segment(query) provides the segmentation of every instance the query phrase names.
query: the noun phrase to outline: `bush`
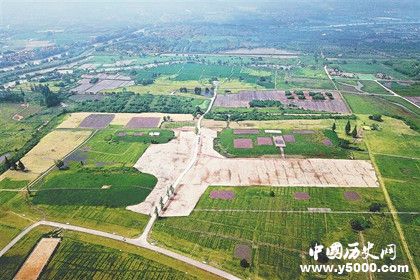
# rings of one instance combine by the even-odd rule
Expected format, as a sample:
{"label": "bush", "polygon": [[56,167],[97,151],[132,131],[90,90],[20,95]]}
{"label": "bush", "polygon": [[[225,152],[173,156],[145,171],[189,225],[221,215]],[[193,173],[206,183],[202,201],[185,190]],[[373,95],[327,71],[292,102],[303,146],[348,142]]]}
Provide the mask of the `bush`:
{"label": "bush", "polygon": [[372,212],[380,212],[382,207],[383,207],[383,204],[374,202],[375,203],[372,203],[369,207],[369,211]]}
{"label": "bush", "polygon": [[382,115],[378,114],[373,114],[375,115],[371,115],[370,114],[369,119],[380,122],[383,122]]}
{"label": "bush", "polygon": [[352,219],[350,222],[351,228],[356,231],[362,231],[371,227],[371,223],[370,221],[365,219],[366,218],[359,218],[357,219]]}
{"label": "bush", "polygon": [[240,266],[244,268],[248,268],[250,265],[246,259],[241,259],[240,264]]}

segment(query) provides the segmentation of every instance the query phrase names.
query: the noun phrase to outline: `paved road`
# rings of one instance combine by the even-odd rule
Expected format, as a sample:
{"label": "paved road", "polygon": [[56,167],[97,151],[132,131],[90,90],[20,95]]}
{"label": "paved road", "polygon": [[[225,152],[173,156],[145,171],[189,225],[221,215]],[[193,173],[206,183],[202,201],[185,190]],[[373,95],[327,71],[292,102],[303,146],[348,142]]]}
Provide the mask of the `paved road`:
{"label": "paved road", "polygon": [[81,232],[111,239],[123,242],[147,249],[151,250],[156,252],[184,262],[196,267],[214,274],[227,279],[239,280],[239,278],[226,272],[206,264],[163,248],[158,247],[150,244],[145,240],[141,238],[131,239],[126,238],[122,236],[100,231],[77,226],[47,221],[40,221],[33,224],[24,230],[0,251],[0,257],[4,255],[6,252],[35,227],[43,225]]}

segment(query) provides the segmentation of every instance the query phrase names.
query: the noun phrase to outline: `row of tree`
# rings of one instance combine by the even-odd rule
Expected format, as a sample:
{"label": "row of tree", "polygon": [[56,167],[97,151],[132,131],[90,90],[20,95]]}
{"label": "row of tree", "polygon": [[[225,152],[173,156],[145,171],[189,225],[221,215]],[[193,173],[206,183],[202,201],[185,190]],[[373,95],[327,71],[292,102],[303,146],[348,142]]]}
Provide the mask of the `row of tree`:
{"label": "row of tree", "polygon": [[[351,130],[351,124],[349,120],[348,121],[346,124],[345,129],[346,136],[347,135],[351,136],[350,135],[354,138],[357,138],[358,134],[357,127],[357,125],[354,126],[353,130]],[[334,122],[332,126],[332,130],[335,131],[336,131],[336,123]]]}
{"label": "row of tree", "polygon": [[19,170],[24,172],[26,171],[26,167],[25,166],[20,159],[18,162],[16,162],[9,160],[6,156],[4,160],[4,164],[6,167],[6,169],[15,170]]}

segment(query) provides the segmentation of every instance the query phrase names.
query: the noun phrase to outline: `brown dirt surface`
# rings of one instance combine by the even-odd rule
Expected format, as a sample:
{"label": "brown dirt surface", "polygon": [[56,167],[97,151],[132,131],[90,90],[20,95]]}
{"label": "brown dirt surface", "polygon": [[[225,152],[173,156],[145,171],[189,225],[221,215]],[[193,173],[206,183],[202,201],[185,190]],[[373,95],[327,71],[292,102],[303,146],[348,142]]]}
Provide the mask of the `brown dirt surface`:
{"label": "brown dirt surface", "polygon": [[257,137],[257,144],[260,145],[273,145],[273,142],[271,137]]}
{"label": "brown dirt surface", "polygon": [[360,200],[360,195],[356,192],[345,192],[344,194],[344,198],[347,200],[353,201]]}
{"label": "brown dirt surface", "polygon": [[258,134],[259,132],[258,130],[254,129],[235,129],[233,132],[233,134],[239,135],[248,134]]}
{"label": "brown dirt surface", "polygon": [[[225,158],[213,149],[213,140],[218,135],[216,131],[204,128],[202,132],[201,144],[197,161],[181,181],[174,200],[169,205],[163,216],[187,216],[191,213],[201,196],[210,185],[221,186],[249,186],[253,185],[270,186],[297,186],[320,187],[378,187],[378,182],[373,166],[369,161],[363,160],[317,159],[290,159],[268,158]],[[139,160],[145,164],[147,170],[147,165],[157,166],[154,170],[146,171],[156,176],[159,180],[174,176],[167,173],[164,168],[166,160],[158,156],[156,150],[152,156]],[[171,151],[180,148],[171,145],[178,143],[171,141],[167,145],[173,147],[167,149]],[[178,168],[186,166],[184,162]],[[166,192],[165,187],[161,194]],[[160,198],[157,195],[155,202]],[[167,188],[169,182],[165,184]]]}
{"label": "brown dirt surface", "polygon": [[234,253],[234,257],[243,260],[241,259],[246,259],[248,263],[251,263],[252,259],[252,249],[249,245],[245,244],[237,244],[235,247]]}
{"label": "brown dirt surface", "polygon": [[155,128],[159,126],[161,121],[161,118],[157,117],[133,117],[126,125],[125,127],[129,129],[146,128]]}
{"label": "brown dirt surface", "polygon": [[308,91],[304,91],[305,99],[301,100],[296,98],[294,99],[288,99],[284,91],[276,90],[261,90],[259,91],[242,91],[236,94],[218,95],[214,105],[217,107],[250,107],[249,102],[253,100],[275,100],[287,105],[292,104],[300,108],[316,111],[322,111],[340,113],[350,113],[350,111],[340,94],[335,91],[329,91],[332,95],[334,99],[327,98],[324,100],[313,100]]}
{"label": "brown dirt surface", "polygon": [[233,140],[234,144],[234,147],[240,149],[246,149],[253,148],[253,146],[252,139],[235,139]]}
{"label": "brown dirt surface", "polygon": [[[115,125],[126,126],[131,119],[135,117],[149,117],[158,118],[162,119],[165,116],[170,116],[171,120],[175,122],[193,121],[194,119],[193,115],[189,114],[175,114],[153,113],[114,113],[114,117],[110,124],[111,125]],[[78,112],[69,114],[65,120],[57,128],[78,128],[81,122],[88,116],[92,114],[88,112]],[[97,114],[107,114],[105,113],[94,113]]]}
{"label": "brown dirt surface", "polygon": [[106,128],[111,122],[114,119],[115,115],[113,114],[91,114],[85,118],[80,124],[79,127],[82,128],[102,129]]}
{"label": "brown dirt surface", "polygon": [[294,194],[294,198],[297,200],[308,200],[310,199],[310,195],[306,192],[295,192]]}
{"label": "brown dirt surface", "polygon": [[21,160],[28,170],[27,172],[9,170],[0,175],[0,181],[4,178],[8,178],[18,180],[26,180],[31,181],[35,179],[44,172],[54,165],[54,160],[61,159],[82,143],[91,135],[91,131],[83,130],[63,130],[59,129],[51,132],[41,139],[41,141],[24,156]]}
{"label": "brown dirt surface", "polygon": [[42,238],[31,253],[17,273],[14,278],[16,280],[36,280],[39,276],[51,257],[59,243],[61,238]]}
{"label": "brown dirt surface", "polygon": [[134,166],[139,171],[152,174],[158,178],[158,181],[155,187],[145,200],[139,204],[127,207],[127,209],[149,215],[156,205],[158,205],[160,197],[165,196],[167,189],[183,171],[189,162],[193,152],[191,147],[193,147],[193,142],[195,138],[195,133],[192,131],[183,131],[175,129],[174,130],[176,138],[165,144],[151,144],[150,146],[140,158]]}

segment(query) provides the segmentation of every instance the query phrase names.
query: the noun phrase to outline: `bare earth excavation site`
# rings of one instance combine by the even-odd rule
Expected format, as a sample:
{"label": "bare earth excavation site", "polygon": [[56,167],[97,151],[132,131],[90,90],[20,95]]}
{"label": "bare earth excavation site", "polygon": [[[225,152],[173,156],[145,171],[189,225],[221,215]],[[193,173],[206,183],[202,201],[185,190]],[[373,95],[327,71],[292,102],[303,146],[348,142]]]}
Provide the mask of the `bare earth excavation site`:
{"label": "bare earth excavation site", "polygon": [[315,279],[366,280],[420,280],[420,106],[420,1],[361,0],[181,1],[158,0],[148,1],[87,0],[83,1],[22,1],[2,0],[0,4],[0,280],[99,279],[198,280],[311,280]]}
{"label": "bare earth excavation site", "polygon": [[[164,211],[163,216],[188,216],[191,212],[208,186],[274,186],[283,187],[292,186],[325,187],[379,187],[373,166],[369,161],[357,160],[313,159],[296,159],[262,158],[256,159],[226,158],[218,153],[213,149],[213,144],[217,131],[205,128],[202,133],[197,160],[193,166],[182,179],[176,194]],[[152,145],[135,164],[136,168],[142,172],[154,174],[158,179],[157,185],[148,197],[140,205],[127,207],[128,209],[148,215],[158,204],[159,198],[165,196],[169,184],[175,180],[188,165],[195,136],[193,131],[177,131],[178,138],[164,145]]]}

